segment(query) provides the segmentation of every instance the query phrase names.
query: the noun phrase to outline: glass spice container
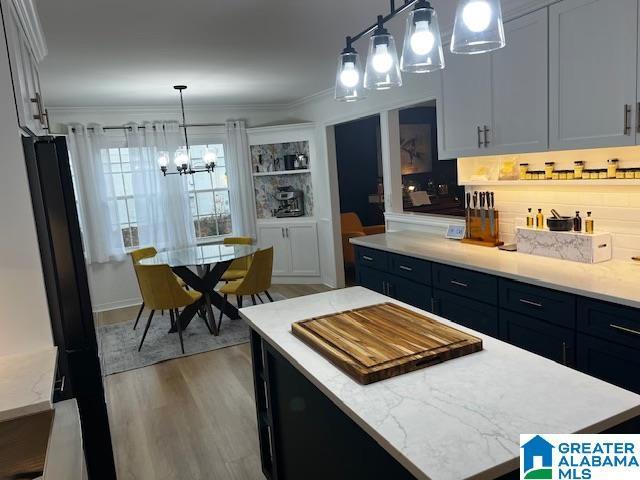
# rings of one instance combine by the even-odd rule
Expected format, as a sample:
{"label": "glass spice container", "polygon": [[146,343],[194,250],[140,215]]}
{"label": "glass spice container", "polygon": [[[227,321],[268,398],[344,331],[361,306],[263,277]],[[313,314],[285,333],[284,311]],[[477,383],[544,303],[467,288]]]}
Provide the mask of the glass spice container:
{"label": "glass spice container", "polygon": [[577,179],[581,179],[583,175],[584,167],[584,162],[582,161],[574,161],[574,178]]}
{"label": "glass spice container", "polygon": [[587,217],[585,220],[585,233],[589,234],[593,234],[594,232],[594,221],[590,214],[593,212],[587,212]]}
{"label": "glass spice container", "polygon": [[618,159],[611,159],[607,160],[607,177],[605,178],[616,178],[616,174],[618,167],[618,163],[619,163]]}
{"label": "glass spice container", "polygon": [[634,173],[634,178],[636,179],[640,179],[640,169],[636,169]]}
{"label": "glass spice container", "polygon": [[590,179],[598,179],[600,171],[596,169],[595,169],[593,170],[592,170],[590,175]]}
{"label": "glass spice container", "polygon": [[538,174],[538,179],[541,180],[545,180],[546,178],[546,172],[544,171],[539,171]]}
{"label": "glass spice container", "polygon": [[618,179],[624,179],[625,177],[625,173],[626,169],[618,168],[620,169],[617,169],[615,178]]}
{"label": "glass spice container", "polygon": [[567,180],[567,172],[564,170],[560,171],[559,172],[559,180]]}
{"label": "glass spice container", "polygon": [[525,178],[527,180],[532,180],[533,178],[533,173],[531,172],[527,172]]}
{"label": "glass spice container", "polygon": [[599,170],[598,175],[598,179],[604,179],[611,178],[615,178],[615,172],[613,177],[609,177],[609,173],[610,171],[608,167],[607,169],[603,169]]}
{"label": "glass spice container", "polygon": [[545,169],[544,171],[545,175],[544,179],[552,179],[554,170],[555,162],[545,162]]}
{"label": "glass spice container", "polygon": [[566,171],[567,175],[567,180],[574,180],[575,177],[574,176],[575,174],[573,170],[568,170]]}
{"label": "glass spice container", "polygon": [[522,163],[520,164],[519,165],[519,176],[520,180],[524,180],[527,179],[527,176],[529,164],[527,163]]}
{"label": "glass spice container", "polygon": [[625,179],[634,179],[635,177],[635,169],[626,169],[625,174]]}
{"label": "glass spice container", "polygon": [[558,180],[559,178],[559,173],[558,171],[554,171],[552,177],[553,180]]}

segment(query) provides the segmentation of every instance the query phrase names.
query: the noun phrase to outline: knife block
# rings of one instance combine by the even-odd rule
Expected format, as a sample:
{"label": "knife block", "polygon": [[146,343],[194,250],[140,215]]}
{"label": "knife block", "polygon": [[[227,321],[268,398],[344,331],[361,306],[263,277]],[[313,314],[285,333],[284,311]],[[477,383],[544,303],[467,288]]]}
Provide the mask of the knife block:
{"label": "knife block", "polygon": [[499,212],[494,209],[493,230],[493,235],[491,232],[489,212],[485,210],[484,227],[483,226],[482,218],[480,212],[476,213],[473,209],[468,209],[468,213],[466,219],[466,236],[460,242],[471,244],[490,247],[495,247],[505,244],[499,240]]}

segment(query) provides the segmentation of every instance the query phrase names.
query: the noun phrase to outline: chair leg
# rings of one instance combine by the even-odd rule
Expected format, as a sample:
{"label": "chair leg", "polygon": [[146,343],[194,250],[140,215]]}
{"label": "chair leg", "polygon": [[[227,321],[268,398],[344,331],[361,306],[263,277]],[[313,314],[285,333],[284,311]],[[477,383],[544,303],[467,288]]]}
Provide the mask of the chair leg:
{"label": "chair leg", "polygon": [[137,316],[133,329],[135,330],[137,327],[137,326],[142,314],[145,307],[145,306],[144,302],[143,302]]}
{"label": "chair leg", "polygon": [[251,300],[252,298],[253,305],[257,305],[255,295],[251,295]]}
{"label": "chair leg", "polygon": [[238,308],[242,308],[243,300],[243,296],[237,296],[237,300]]}
{"label": "chair leg", "polygon": [[264,302],[261,296],[259,295],[261,294],[256,294],[257,298],[259,299],[261,303],[265,303]]}
{"label": "chair leg", "polygon": [[161,316],[164,316],[164,311],[162,308],[161,312]]}
{"label": "chair leg", "polygon": [[[219,323],[221,324],[223,316],[223,309],[220,309],[220,314]],[[224,294],[223,297],[225,302],[229,301],[228,300],[228,294]]]}
{"label": "chair leg", "polygon": [[[182,354],[184,354],[185,353],[183,340],[182,329],[182,325],[178,318],[174,320],[177,326],[181,348]],[[174,313],[171,309],[170,312],[172,318],[174,317]]]}
{"label": "chair leg", "polygon": [[140,351],[147,334],[149,328],[154,314],[155,310],[151,310],[150,314],[148,318],[141,341],[139,346],[138,351]]}
{"label": "chair leg", "polygon": [[266,292],[264,292],[271,303],[272,301],[273,303],[273,299],[267,290],[264,291]]}

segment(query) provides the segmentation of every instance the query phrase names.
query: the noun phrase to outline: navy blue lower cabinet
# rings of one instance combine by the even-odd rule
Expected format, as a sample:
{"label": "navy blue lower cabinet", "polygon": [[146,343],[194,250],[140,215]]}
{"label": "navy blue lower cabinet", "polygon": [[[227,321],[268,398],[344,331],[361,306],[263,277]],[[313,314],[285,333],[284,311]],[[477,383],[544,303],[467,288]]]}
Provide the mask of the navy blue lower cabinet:
{"label": "navy blue lower cabinet", "polygon": [[578,301],[578,331],[596,337],[631,347],[639,351],[640,347],[640,310],[628,307],[580,297]]}
{"label": "navy blue lower cabinet", "polygon": [[391,275],[389,275],[388,280],[389,288],[387,294],[393,298],[423,310],[432,311],[431,305],[432,291],[431,287]]}
{"label": "navy blue lower cabinet", "polygon": [[531,317],[505,310],[500,310],[499,314],[500,324],[500,339],[524,349],[568,366],[575,367],[575,330],[562,327]]}
{"label": "navy blue lower cabinet", "polygon": [[640,394],[640,356],[638,350],[630,347],[587,335],[578,333],[577,338],[577,366],[580,371],[621,387]]}
{"label": "navy blue lower cabinet", "polygon": [[357,268],[356,280],[359,285],[382,294],[386,294],[386,282],[388,277],[387,273],[377,270],[359,265]]}
{"label": "navy blue lower cabinet", "polygon": [[494,337],[498,337],[498,309],[493,306],[467,298],[440,290],[434,288],[433,295],[434,312],[438,315],[472,329]]}

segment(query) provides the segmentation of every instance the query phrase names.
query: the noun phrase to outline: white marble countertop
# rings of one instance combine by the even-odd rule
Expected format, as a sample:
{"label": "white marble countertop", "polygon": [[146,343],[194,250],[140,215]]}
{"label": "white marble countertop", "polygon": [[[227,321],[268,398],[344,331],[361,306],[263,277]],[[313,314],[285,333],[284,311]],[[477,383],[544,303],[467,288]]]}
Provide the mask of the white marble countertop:
{"label": "white marble countertop", "polygon": [[640,308],[640,262],[616,260],[595,264],[585,264],[552,258],[537,256],[466,244],[437,235],[411,231],[400,231],[350,239],[353,244],[419,258],[508,278],[536,285],[638,308]]}
{"label": "white marble countertop", "polygon": [[57,354],[57,348],[53,347],[47,349],[23,354],[0,356],[0,422],[9,420],[23,416],[38,413],[52,408],[52,396],[55,378]]}
{"label": "white marble countertop", "polygon": [[313,317],[389,301],[399,304],[416,311],[420,310],[361,287],[355,287],[241,309],[241,314],[257,332],[417,478],[427,480],[490,479],[519,468],[519,434],[524,433],[597,433],[640,414],[640,396],[591,377],[549,360],[427,313],[444,323],[482,338],[484,350],[467,356],[366,386],[360,385],[290,333],[292,323]]}

